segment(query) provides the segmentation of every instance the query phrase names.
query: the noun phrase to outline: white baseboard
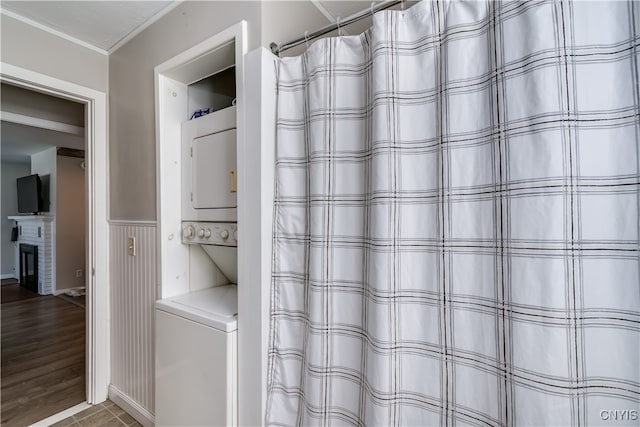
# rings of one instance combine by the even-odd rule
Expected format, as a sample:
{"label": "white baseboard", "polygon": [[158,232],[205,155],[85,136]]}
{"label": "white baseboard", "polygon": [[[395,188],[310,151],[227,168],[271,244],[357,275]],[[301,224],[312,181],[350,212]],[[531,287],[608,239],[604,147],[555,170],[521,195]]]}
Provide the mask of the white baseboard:
{"label": "white baseboard", "polygon": [[154,427],[155,423],[155,416],[149,412],[128,396],[123,392],[113,385],[109,385],[109,399],[128,413],[141,424],[146,427]]}
{"label": "white baseboard", "polygon": [[4,274],[0,275],[0,279],[18,279],[15,274],[10,273],[8,274]]}
{"label": "white baseboard", "polygon": [[79,287],[74,287],[58,289],[55,290],[54,293],[55,296],[65,293],[72,290],[79,289],[85,289],[86,291],[86,287],[84,286],[77,286]]}

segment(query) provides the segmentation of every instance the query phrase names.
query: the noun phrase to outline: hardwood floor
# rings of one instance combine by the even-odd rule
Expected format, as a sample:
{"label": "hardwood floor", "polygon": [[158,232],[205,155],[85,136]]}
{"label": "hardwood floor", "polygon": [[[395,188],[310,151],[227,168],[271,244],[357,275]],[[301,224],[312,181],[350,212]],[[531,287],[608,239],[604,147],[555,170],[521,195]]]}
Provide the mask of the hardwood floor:
{"label": "hardwood floor", "polygon": [[36,298],[2,304],[0,308],[1,314],[1,374],[0,417],[2,426],[25,426],[43,419],[77,404],[85,401],[85,310],[80,307],[53,296],[43,296]]}
{"label": "hardwood floor", "polygon": [[0,299],[1,303],[5,303],[19,301],[26,299],[39,297],[39,294],[31,291],[25,288],[20,286],[15,279],[3,279],[0,288]]}

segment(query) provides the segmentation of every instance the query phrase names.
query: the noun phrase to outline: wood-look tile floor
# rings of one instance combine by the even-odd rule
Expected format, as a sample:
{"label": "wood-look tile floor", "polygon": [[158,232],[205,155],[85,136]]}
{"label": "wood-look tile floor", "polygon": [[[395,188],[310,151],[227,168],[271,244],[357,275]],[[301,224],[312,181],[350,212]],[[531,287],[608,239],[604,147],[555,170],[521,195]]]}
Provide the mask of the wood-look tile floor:
{"label": "wood-look tile floor", "polygon": [[81,412],[52,425],[51,427],[76,427],[80,426],[85,427],[109,427],[142,426],[134,418],[112,402],[108,400],[106,402],[91,407]]}
{"label": "wood-look tile floor", "polygon": [[0,378],[1,387],[0,402],[0,419],[3,427],[24,426],[37,422],[68,408],[85,401],[85,310],[51,295],[5,303],[0,306],[1,363]]}

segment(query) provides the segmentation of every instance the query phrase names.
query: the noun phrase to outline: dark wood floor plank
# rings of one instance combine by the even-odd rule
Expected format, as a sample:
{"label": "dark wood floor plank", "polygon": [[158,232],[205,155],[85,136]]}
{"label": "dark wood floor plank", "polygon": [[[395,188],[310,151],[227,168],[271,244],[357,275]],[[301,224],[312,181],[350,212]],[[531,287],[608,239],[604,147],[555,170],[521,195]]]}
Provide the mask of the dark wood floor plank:
{"label": "dark wood floor plank", "polygon": [[[61,358],[73,354],[80,354],[85,347],[85,340],[81,337],[70,338],[63,341],[47,342],[40,344],[15,346],[17,349],[8,349],[3,356],[1,364],[1,369],[9,369],[13,367],[16,369],[29,369],[36,366],[36,359],[43,357],[50,357],[55,355],[56,358]],[[32,356],[29,358],[24,357],[24,353]]]}
{"label": "dark wood floor plank", "polygon": [[[82,362],[59,370],[49,372],[32,379],[29,381],[25,381],[7,388],[9,392],[2,390],[3,398],[9,401],[2,403],[3,411],[11,409],[17,406],[22,406],[23,403],[36,401],[56,390],[65,389],[81,380],[80,376],[76,374],[83,366]],[[28,398],[23,397],[28,395]]]}
{"label": "dark wood floor plank", "polygon": [[6,379],[3,371],[2,390],[4,394],[4,389],[17,383],[21,383],[29,381],[37,381],[46,375],[80,363],[84,360],[84,354],[79,354],[75,352],[61,360],[56,360],[51,357],[41,357],[37,359],[38,365],[30,369],[20,369],[20,367],[8,366]]}
{"label": "dark wood floor plank", "polygon": [[33,354],[37,357],[41,353],[56,352],[63,351],[68,348],[72,348],[76,349],[79,346],[83,348],[85,343],[84,338],[77,336],[83,331],[66,331],[63,339],[56,338],[43,340],[38,342],[19,344],[15,344],[10,347],[3,353],[2,365],[3,369],[7,363],[14,363],[18,360],[24,360],[23,354],[28,353]]}
{"label": "dark wood floor plank", "polygon": [[9,281],[2,279],[2,285],[0,288],[0,301],[2,304],[11,302],[18,301],[30,298],[36,298],[40,296],[38,293],[30,291],[25,288],[19,286],[15,280]]}
{"label": "dark wood floor plank", "polygon": [[[82,326],[68,325],[70,326],[60,326],[42,330],[37,330],[30,331],[31,327],[21,334],[10,335],[5,337],[5,342],[14,342],[21,345],[39,344],[46,343],[61,342],[66,339],[65,333],[68,334],[73,334],[84,333],[84,327]],[[68,319],[69,322],[76,321],[76,316]],[[10,329],[12,325],[2,325]],[[22,336],[27,333],[30,336]]]}
{"label": "dark wood floor plank", "polygon": [[85,310],[77,306],[52,296],[45,296],[36,298],[6,303],[0,306],[1,358],[1,370],[0,417],[2,426],[22,426],[31,424],[77,404],[85,401]]}
{"label": "dark wood floor plank", "polygon": [[[48,346],[59,345],[71,342],[80,338],[80,335],[84,336],[84,328],[57,328],[51,330],[46,333],[39,333],[37,337],[23,337],[3,338],[2,343],[11,346],[6,353],[2,353],[4,357],[12,357],[12,353],[19,353],[36,351],[40,348]],[[10,326],[2,324],[2,328],[9,328]]]}

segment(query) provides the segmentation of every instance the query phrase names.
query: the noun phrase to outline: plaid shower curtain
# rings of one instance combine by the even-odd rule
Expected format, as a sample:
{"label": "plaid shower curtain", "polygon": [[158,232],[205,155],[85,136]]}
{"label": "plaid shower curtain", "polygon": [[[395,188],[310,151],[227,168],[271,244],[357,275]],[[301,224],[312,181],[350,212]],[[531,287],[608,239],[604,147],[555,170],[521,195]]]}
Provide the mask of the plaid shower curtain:
{"label": "plaid shower curtain", "polygon": [[639,119],[640,2],[549,1],[424,1],[407,10],[376,13],[373,27],[362,35],[323,39],[313,44],[302,56],[280,59],[278,85],[276,188],[267,425],[414,425],[541,426],[638,425],[640,416]]}

